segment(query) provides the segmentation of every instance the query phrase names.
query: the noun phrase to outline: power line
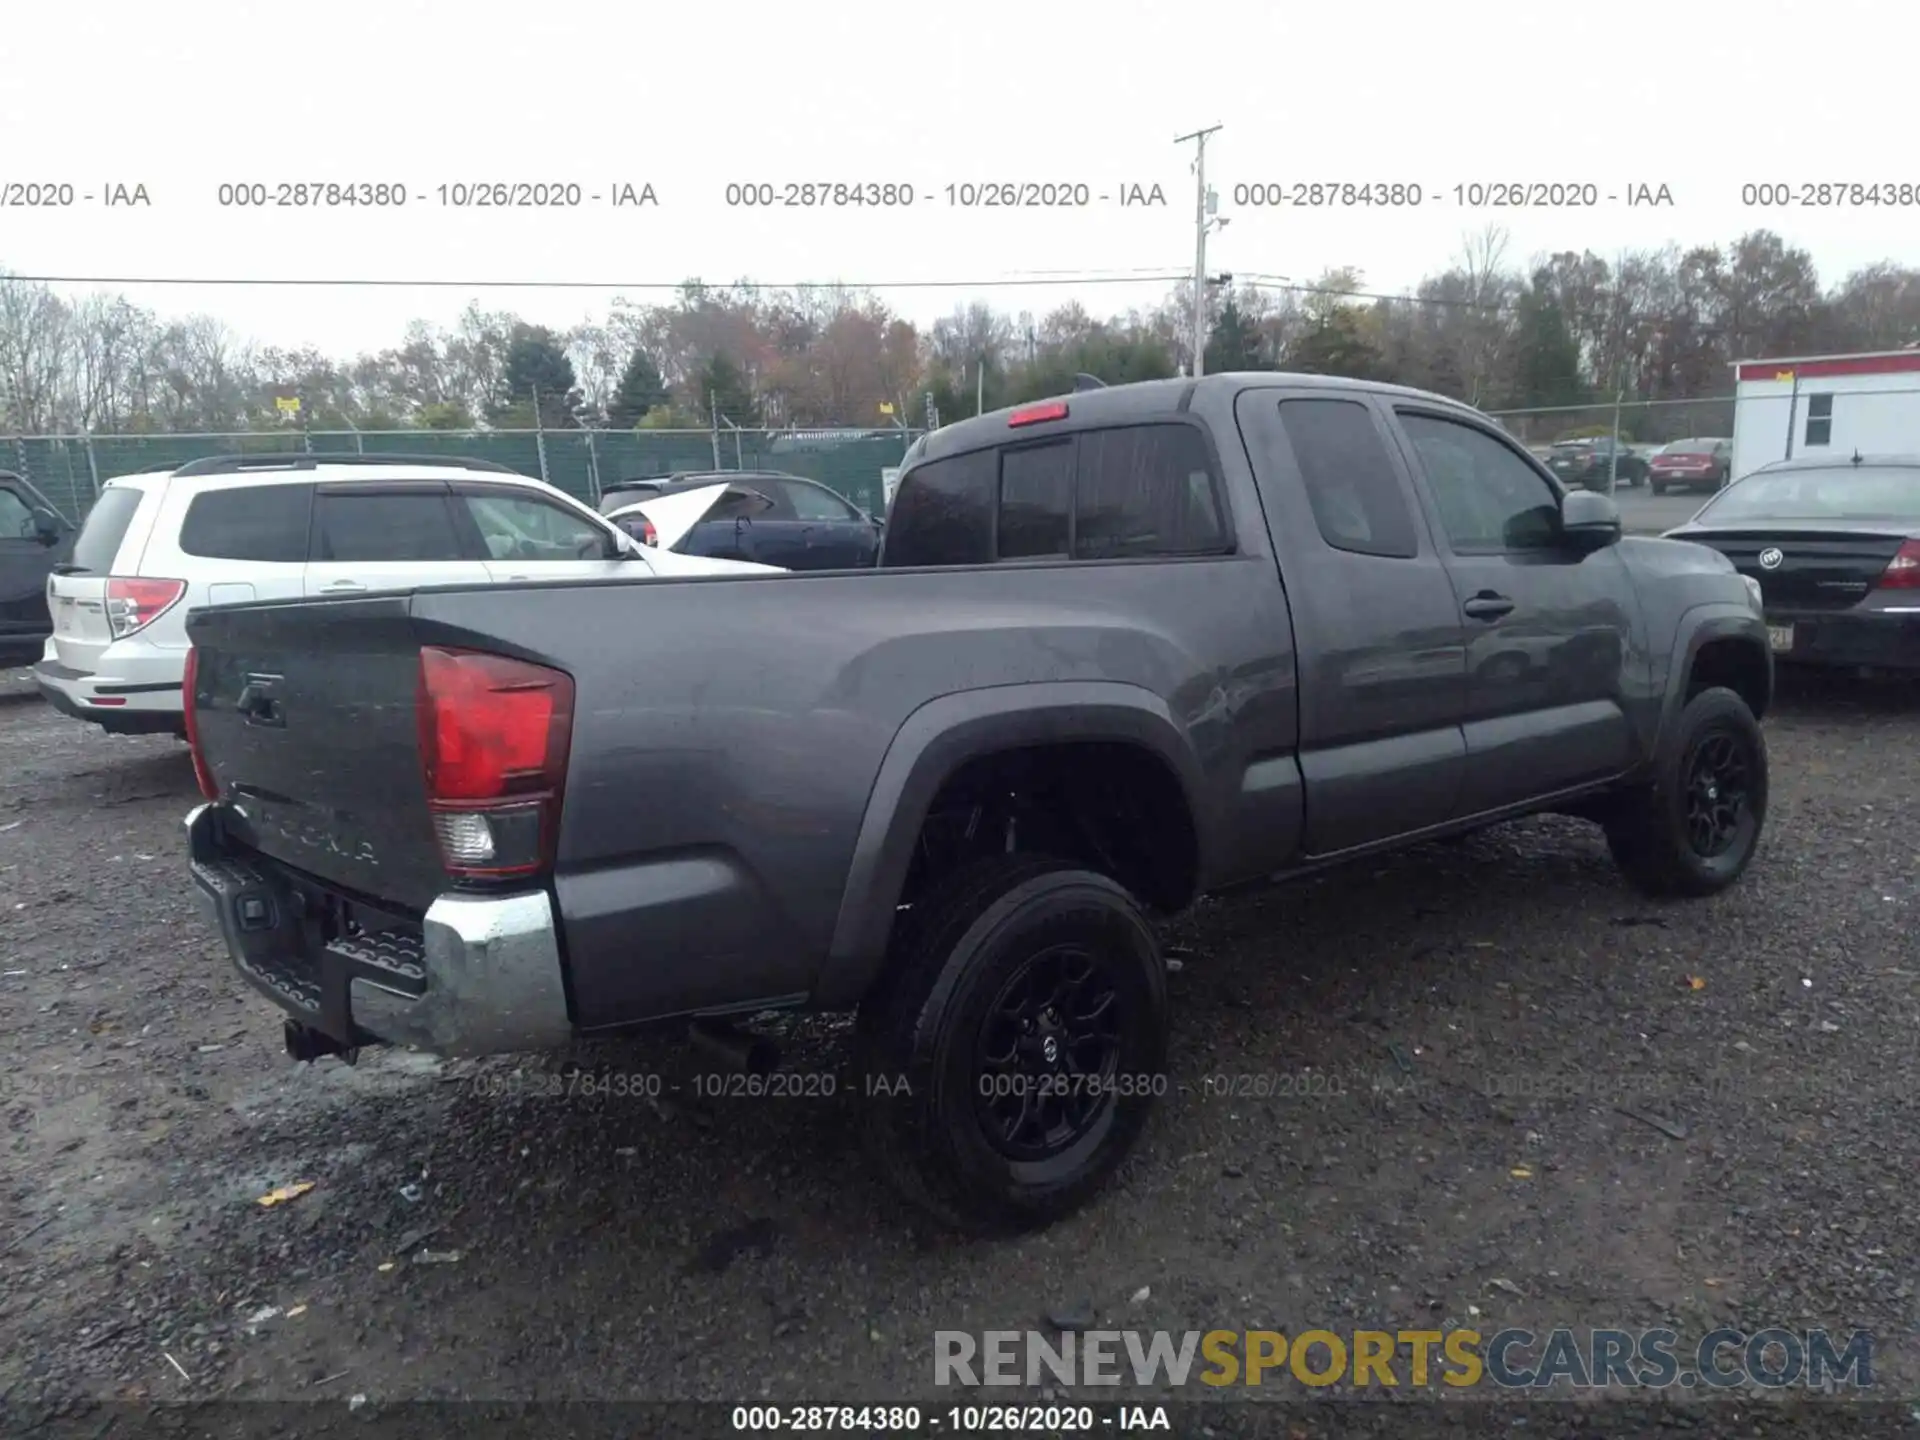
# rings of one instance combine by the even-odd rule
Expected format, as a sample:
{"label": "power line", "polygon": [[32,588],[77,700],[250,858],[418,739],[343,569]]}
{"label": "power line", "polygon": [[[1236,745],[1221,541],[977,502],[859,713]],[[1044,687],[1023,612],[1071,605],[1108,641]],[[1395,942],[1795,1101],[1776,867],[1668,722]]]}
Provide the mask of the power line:
{"label": "power line", "polygon": [[[1097,274],[1063,271],[1025,272],[990,280],[935,280],[856,282],[843,280],[779,282],[753,281],[710,282],[695,278],[674,282],[627,282],[555,280],[465,280],[424,278],[302,277],[95,276],[0,273],[0,282],[70,285],[249,288],[330,288],[681,292],[690,288],[719,291],[892,290],[985,290],[1015,288],[1060,288],[1090,285],[1188,285],[1192,277],[1180,272],[1144,270]],[[1236,276],[1247,288],[1306,295],[1501,313],[1512,307],[1508,304],[1306,285],[1278,277],[1257,274]]]}
{"label": "power line", "polygon": [[1236,274],[1236,279],[1254,289],[1279,291],[1288,293],[1433,306],[1437,308],[1461,308],[1500,313],[1512,308],[1512,302],[1488,302],[1307,285],[1292,281],[1287,277],[1257,273],[1250,275]]}
{"label": "power line", "polygon": [[[1182,272],[1142,270],[1095,274],[1061,271],[1022,272],[992,280],[936,280],[856,282],[842,280],[781,282],[749,281],[709,282],[695,277],[676,282],[625,282],[550,280],[521,281],[331,277],[282,278],[274,277],[90,276],[21,274],[0,270],[0,282],[70,285],[245,288],[252,287],[417,289],[613,291],[682,292],[688,290],[767,292],[813,290],[873,291],[892,290],[987,290],[1009,288],[1065,288],[1086,285],[1188,285],[1192,277]],[[1240,272],[1233,277],[1241,285],[1253,290],[1509,315],[1517,308],[1517,299],[1493,302],[1311,285],[1263,272]],[[1724,327],[1707,322],[1694,324],[1689,331],[1700,339],[1726,334]]]}
{"label": "power line", "polygon": [[[1191,284],[1191,277],[1184,273],[1145,269],[1101,274],[1066,271],[1023,272],[991,280],[935,280],[858,282],[842,280],[779,282],[754,281],[710,282],[695,278],[674,282],[625,282],[554,280],[475,280],[357,277],[230,277],[37,275],[0,272],[0,281],[66,285],[346,288],[519,289],[545,290],[678,292],[688,289],[767,291],[831,290],[995,289],[1094,285]],[[1330,297],[1500,311],[1506,306],[1481,302],[1306,285],[1257,273],[1239,278],[1251,288]]]}
{"label": "power line", "polygon": [[843,280],[780,282],[749,281],[709,282],[694,278],[671,282],[615,282],[559,280],[482,280],[321,277],[291,278],[240,277],[28,275],[0,272],[0,281],[68,285],[255,287],[323,287],[577,290],[678,292],[690,288],[717,290],[834,290],[980,289],[1082,285],[1166,284],[1186,281],[1190,277],[1178,272],[1022,276],[985,280],[928,280],[857,282]]}

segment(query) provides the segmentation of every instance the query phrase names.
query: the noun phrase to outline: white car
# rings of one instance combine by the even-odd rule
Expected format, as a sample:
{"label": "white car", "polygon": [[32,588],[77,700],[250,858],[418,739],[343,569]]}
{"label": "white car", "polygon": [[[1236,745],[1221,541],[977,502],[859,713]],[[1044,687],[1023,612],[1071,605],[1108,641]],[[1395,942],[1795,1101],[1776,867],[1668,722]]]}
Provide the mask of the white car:
{"label": "white car", "polygon": [[46,593],[54,627],[34,672],[39,691],[58,709],[116,734],[183,733],[182,688],[189,609],[280,598],[334,596],[428,586],[540,580],[772,572],[776,567],[681,554],[640,544],[556,487],[486,462],[425,456],[210,457],[170,471],[130,474],[107,482],[87,517],[68,560],[54,567]]}

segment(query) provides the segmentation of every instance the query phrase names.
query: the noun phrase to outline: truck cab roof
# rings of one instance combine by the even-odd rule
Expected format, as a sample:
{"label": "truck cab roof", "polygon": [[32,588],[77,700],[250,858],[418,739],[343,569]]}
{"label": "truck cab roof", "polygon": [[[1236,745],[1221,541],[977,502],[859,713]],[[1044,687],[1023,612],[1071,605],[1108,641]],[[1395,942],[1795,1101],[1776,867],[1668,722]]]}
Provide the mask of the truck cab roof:
{"label": "truck cab roof", "polygon": [[1475,414],[1471,408],[1445,396],[1400,385],[1309,373],[1259,371],[1214,373],[1195,379],[1186,377],[1141,381],[1064,393],[962,419],[920,437],[903,457],[903,468],[1005,441],[1008,428],[1029,429],[1036,435],[1067,432],[1086,426],[1105,426],[1187,412],[1202,394],[1216,391],[1234,393],[1246,388],[1283,386],[1300,390],[1319,389],[1335,393],[1367,392],[1392,395]]}

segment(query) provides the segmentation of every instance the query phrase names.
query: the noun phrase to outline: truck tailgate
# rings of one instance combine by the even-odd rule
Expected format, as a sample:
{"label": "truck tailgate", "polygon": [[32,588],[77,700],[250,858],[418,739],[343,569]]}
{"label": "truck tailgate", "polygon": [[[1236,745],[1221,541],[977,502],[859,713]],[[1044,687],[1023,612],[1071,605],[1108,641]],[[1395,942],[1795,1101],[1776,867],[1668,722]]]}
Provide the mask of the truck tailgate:
{"label": "truck tailgate", "polygon": [[342,889],[422,911],[447,884],[428,810],[416,720],[420,647],[406,594],[331,601],[251,605],[194,611],[186,627],[198,657],[192,704],[201,754],[230,806],[224,827],[233,840]]}

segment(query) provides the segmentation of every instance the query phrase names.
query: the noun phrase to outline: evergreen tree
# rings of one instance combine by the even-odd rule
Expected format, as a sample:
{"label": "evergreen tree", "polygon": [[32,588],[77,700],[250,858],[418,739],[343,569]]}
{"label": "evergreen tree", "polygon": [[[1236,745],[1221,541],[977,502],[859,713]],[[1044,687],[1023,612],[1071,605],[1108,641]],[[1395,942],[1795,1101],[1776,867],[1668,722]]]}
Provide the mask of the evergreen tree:
{"label": "evergreen tree", "polygon": [[631,429],[653,410],[668,403],[667,388],[651,356],[643,350],[636,349],[625,366],[608,409],[608,424],[617,429]]}

